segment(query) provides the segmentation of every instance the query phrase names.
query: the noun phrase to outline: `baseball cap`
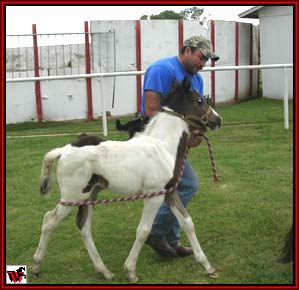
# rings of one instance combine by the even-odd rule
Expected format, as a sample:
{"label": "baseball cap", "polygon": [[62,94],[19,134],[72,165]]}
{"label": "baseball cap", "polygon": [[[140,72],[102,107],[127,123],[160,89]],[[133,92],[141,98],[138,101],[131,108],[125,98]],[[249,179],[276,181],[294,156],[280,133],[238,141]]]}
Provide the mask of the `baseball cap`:
{"label": "baseball cap", "polygon": [[192,36],[184,41],[184,46],[196,47],[199,48],[203,55],[213,60],[213,61],[217,61],[219,58],[220,57],[213,52],[213,47],[211,41],[202,36]]}

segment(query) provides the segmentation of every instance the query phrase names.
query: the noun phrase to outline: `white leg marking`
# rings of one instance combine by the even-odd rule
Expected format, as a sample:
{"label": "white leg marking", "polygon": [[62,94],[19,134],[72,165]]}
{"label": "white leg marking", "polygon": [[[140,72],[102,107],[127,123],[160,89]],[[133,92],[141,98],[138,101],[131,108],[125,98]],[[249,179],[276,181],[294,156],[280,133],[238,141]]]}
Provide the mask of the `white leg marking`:
{"label": "white leg marking", "polygon": [[202,264],[206,271],[209,275],[215,273],[215,269],[210,264],[204,253],[196,236],[195,231],[194,225],[192,219],[188,214],[186,210],[185,209],[184,215],[180,212],[175,204],[171,204],[171,206],[170,207],[173,213],[179,221],[180,225],[186,233],[192,247],[196,261]]}
{"label": "white leg marking", "polygon": [[130,252],[126,260],[124,265],[124,269],[127,275],[129,283],[135,283],[139,280],[136,275],[136,265],[139,254],[141,249],[151,230],[154,220],[159,209],[164,200],[164,196],[160,196],[144,200],[144,207],[141,220],[137,229],[136,235],[136,239]]}
{"label": "white leg marking", "polygon": [[88,205],[88,212],[86,220],[84,226],[82,227],[81,232],[83,239],[85,245],[87,249],[89,255],[97,272],[102,273],[106,279],[111,280],[113,277],[113,273],[112,273],[107,269],[100,256],[97,250],[92,237],[91,230],[93,207],[91,204],[89,207]]}
{"label": "white leg marking", "polygon": [[42,232],[40,238],[39,244],[33,257],[33,267],[32,271],[34,274],[38,274],[40,270],[41,264],[45,254],[50,237],[53,232],[56,228],[59,223],[71,212],[72,208],[70,207],[63,206],[59,204],[54,208],[54,209],[46,213],[44,217],[42,228]]}

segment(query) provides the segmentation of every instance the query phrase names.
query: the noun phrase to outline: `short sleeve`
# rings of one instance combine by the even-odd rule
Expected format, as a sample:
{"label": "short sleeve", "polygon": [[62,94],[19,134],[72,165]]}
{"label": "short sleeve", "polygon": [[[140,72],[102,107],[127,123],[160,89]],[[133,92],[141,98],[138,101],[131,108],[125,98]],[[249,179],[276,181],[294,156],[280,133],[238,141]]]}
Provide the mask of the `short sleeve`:
{"label": "short sleeve", "polygon": [[165,68],[161,66],[155,65],[157,66],[153,66],[149,67],[145,74],[143,87],[143,91],[150,90],[155,91],[160,93],[164,96],[167,95],[171,88],[172,80],[172,76],[170,72]]}

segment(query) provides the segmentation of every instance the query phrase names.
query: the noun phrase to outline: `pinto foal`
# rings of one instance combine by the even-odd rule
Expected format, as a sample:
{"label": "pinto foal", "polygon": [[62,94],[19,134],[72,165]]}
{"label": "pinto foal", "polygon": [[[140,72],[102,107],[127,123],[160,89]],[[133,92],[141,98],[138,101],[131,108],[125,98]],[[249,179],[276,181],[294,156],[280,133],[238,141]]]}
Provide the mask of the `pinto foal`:
{"label": "pinto foal", "polygon": [[[94,199],[99,190],[106,188],[121,194],[139,194],[156,192],[172,187],[177,181],[187,147],[187,141],[189,129],[202,129],[208,127],[215,129],[221,126],[221,118],[196,92],[192,91],[189,79],[185,78],[181,83],[174,81],[172,90],[163,104],[164,109],[153,117],[143,131],[127,141],[110,141],[96,140],[90,146],[79,146],[80,141],[48,152],[44,157],[41,176],[41,194],[46,195],[50,193],[52,186],[52,162],[58,158],[57,171],[57,177],[61,195],[61,200],[69,202],[78,202]],[[212,267],[201,248],[196,236],[193,221],[180,201],[179,194],[175,191],[166,195],[161,195],[145,199],[141,220],[137,228],[135,242],[124,264],[124,268],[130,283],[135,283],[139,280],[136,275],[136,262],[142,246],[149,234],[155,217],[160,206],[165,200],[178,220],[182,228],[186,233],[192,247],[196,261],[202,264],[206,271],[211,277],[216,276],[216,269]],[[71,211],[72,207],[58,203],[54,209],[46,213],[43,221],[41,237],[33,259],[33,272],[38,275],[50,236],[57,226]],[[97,250],[92,237],[91,228],[93,205],[85,205],[80,208],[77,223],[87,250],[97,272],[102,273],[106,279],[112,279],[113,275],[104,264]],[[86,218],[82,220],[81,215],[84,210]]]}

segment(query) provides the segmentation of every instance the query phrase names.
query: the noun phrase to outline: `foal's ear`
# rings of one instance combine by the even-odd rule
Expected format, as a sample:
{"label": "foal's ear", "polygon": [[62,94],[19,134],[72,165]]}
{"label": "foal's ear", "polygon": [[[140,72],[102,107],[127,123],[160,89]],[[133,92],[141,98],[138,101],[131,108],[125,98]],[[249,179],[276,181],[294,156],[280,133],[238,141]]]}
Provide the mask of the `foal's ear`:
{"label": "foal's ear", "polygon": [[182,87],[185,93],[188,94],[189,90],[190,92],[191,87],[191,83],[190,79],[186,76],[183,80],[182,83]]}

